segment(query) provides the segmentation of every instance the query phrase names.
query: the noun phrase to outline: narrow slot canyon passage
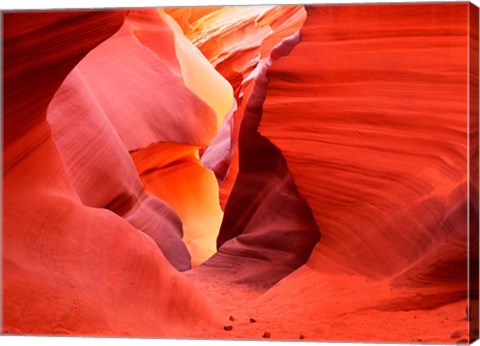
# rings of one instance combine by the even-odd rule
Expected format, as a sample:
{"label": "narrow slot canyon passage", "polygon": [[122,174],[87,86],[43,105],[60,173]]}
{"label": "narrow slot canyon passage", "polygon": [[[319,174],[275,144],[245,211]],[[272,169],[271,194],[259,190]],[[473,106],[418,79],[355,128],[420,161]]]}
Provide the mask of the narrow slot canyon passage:
{"label": "narrow slot canyon passage", "polygon": [[4,150],[3,287],[3,334],[21,334],[274,340],[465,343],[478,337],[478,299],[478,287],[469,283],[467,263],[478,263],[478,236],[467,231],[478,227],[478,205],[467,200],[467,190],[478,197],[478,186],[468,180],[478,172],[478,160],[467,169],[468,144],[478,151],[478,140],[467,143],[468,127],[479,115],[468,117],[469,78],[479,71],[468,64],[467,42],[478,47],[478,33],[468,23],[478,23],[478,10],[468,3],[431,4],[183,7],[119,10],[4,13]]}

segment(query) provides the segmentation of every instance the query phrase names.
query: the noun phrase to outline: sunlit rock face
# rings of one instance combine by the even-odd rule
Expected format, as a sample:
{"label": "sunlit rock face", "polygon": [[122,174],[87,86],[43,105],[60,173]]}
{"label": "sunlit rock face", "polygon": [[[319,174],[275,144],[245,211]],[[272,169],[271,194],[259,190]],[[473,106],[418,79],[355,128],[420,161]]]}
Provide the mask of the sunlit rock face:
{"label": "sunlit rock face", "polygon": [[238,151],[239,133],[246,105],[250,97],[248,80],[252,78],[255,69],[262,58],[268,58],[274,46],[287,37],[291,36],[299,30],[306,17],[306,13],[303,6],[234,6],[230,7],[192,8],[167,9],[166,11],[181,24],[186,36],[198,47],[216,69],[231,83],[239,106],[233,114],[232,120],[224,123],[218,136],[218,140],[213,142],[202,161],[208,166],[213,168],[220,183],[220,200],[222,207],[224,207],[236,180],[239,169],[239,156]]}
{"label": "sunlit rock face", "polygon": [[449,4],[209,7],[8,14],[4,16],[4,148],[3,333],[260,339],[266,335],[275,340],[381,341],[454,343],[474,340],[478,334],[478,299],[478,287],[467,282],[478,275],[478,209],[478,84],[478,9],[466,3]]}
{"label": "sunlit rock face", "polygon": [[[321,265],[327,259],[345,270],[376,278],[384,278],[401,272],[434,250],[448,238],[451,246],[466,246],[467,130],[467,53],[465,48],[467,7],[462,5],[438,7],[428,5],[408,7],[391,5],[387,7],[372,6],[308,7],[308,19],[301,32],[302,41],[291,54],[277,62],[268,72],[269,81],[260,132],[272,141],[284,154],[301,193],[309,203],[323,233],[311,263]],[[352,30],[352,24],[358,24],[358,29]],[[402,35],[407,27],[410,35]]]}
{"label": "sunlit rock face", "polygon": [[178,22],[183,24],[182,28],[187,36],[202,52],[211,63],[231,84],[238,93],[241,82],[253,71],[260,59],[269,55],[273,47],[283,39],[297,31],[305,18],[305,12],[303,6],[230,6],[232,7],[208,8],[193,8],[167,10]]}
{"label": "sunlit rock face", "polygon": [[173,208],[183,222],[183,228],[185,232],[183,239],[191,254],[193,266],[197,266],[207,259],[216,252],[216,240],[222,219],[223,213],[219,204],[217,182],[213,173],[201,164],[198,158],[198,148],[191,145],[172,143],[167,142],[154,144],[144,149],[132,153],[133,159],[147,191],[161,198]]}
{"label": "sunlit rock face", "polygon": [[[323,236],[304,269],[282,283],[285,290],[304,282],[327,281],[348,295],[348,291],[356,292],[358,302],[340,302],[336,311],[327,312],[332,293],[313,303],[306,293],[302,293],[312,311],[305,311],[305,317],[313,312],[314,307],[325,312],[327,320],[340,311],[358,311],[370,308],[388,312],[389,323],[406,318],[396,311],[437,310],[439,314],[460,316],[465,307],[468,288],[467,275],[468,250],[467,213],[469,206],[467,198],[468,74],[468,50],[465,45],[469,34],[469,7],[463,3],[442,6],[422,5],[380,5],[307,7],[307,20],[301,31],[301,41],[289,55],[273,64],[268,73],[269,82],[259,131],[282,151],[300,192],[311,208]],[[402,332],[385,332],[386,328],[380,323],[371,326],[364,341],[381,334],[383,340],[403,340]],[[377,314],[372,311],[359,313],[358,318],[370,321]],[[424,321],[433,335],[438,319]],[[309,288],[313,296],[331,288]],[[463,301],[456,310],[446,313],[455,304]],[[358,324],[353,318],[345,323]],[[280,295],[281,285],[276,289]]]}
{"label": "sunlit rock face", "polygon": [[307,203],[300,197],[280,151],[256,131],[261,118],[261,109],[267,85],[266,74],[273,61],[286,54],[298,43],[298,34],[285,39],[272,52],[271,57],[261,61],[246,83],[247,98],[245,106],[239,108],[238,112],[243,112],[239,140],[239,172],[233,189],[225,208],[225,214],[218,239],[219,251],[212,259],[206,262],[204,268],[199,268],[200,272],[220,271],[226,278],[235,282],[271,285],[302,264],[307,260],[312,248],[319,239],[319,232]]}
{"label": "sunlit rock face", "polygon": [[[5,15],[4,67],[5,85],[5,136],[4,159],[4,202],[3,225],[3,333],[34,334],[167,336],[176,335],[187,335],[208,325],[217,323],[215,315],[194,287],[170,265],[152,238],[135,228],[120,216],[105,208],[87,206],[77,192],[71,177],[53,139],[46,118],[48,104],[67,75],[86,54],[120,29],[125,17],[125,12],[57,12],[10,14]],[[118,144],[113,137],[107,137],[98,154],[93,146],[86,161],[103,152],[108,144]],[[114,179],[114,184],[128,182],[129,188],[134,188],[134,179],[128,177]],[[116,168],[128,167],[121,155],[114,151],[112,157],[118,159]],[[63,116],[80,116],[82,108],[76,113],[68,113]],[[86,163],[84,168],[94,168],[91,163]],[[93,124],[101,123],[102,119],[97,119]],[[103,123],[103,131],[109,128]]]}
{"label": "sunlit rock face", "polygon": [[[127,221],[157,239],[158,245],[177,268],[184,270],[190,268],[190,257],[181,240],[182,230],[191,254],[194,266],[215,253],[215,241],[223,214],[218,204],[218,186],[211,171],[196,172],[183,170],[181,161],[174,152],[182,150],[183,146],[190,145],[192,158],[200,148],[208,145],[217,131],[217,127],[233,103],[231,87],[208,63],[188,40],[177,40],[174,26],[162,11],[152,10],[130,11],[124,24],[117,33],[103,43],[82,60],[67,78],[54,98],[48,110],[54,136],[82,199],[86,205],[111,209],[112,200],[124,209],[116,213],[128,214]],[[183,173],[181,181],[186,185],[199,183],[204,190],[178,189],[166,196],[144,173],[158,171],[162,168],[156,166],[156,156],[168,161],[170,171]],[[189,76],[189,70],[181,67],[185,62],[176,56],[176,40],[185,47],[180,51],[188,62],[204,72],[205,83],[198,92],[197,81]],[[142,156],[141,166],[135,161],[147,191],[156,198],[146,195],[129,153],[136,150],[134,158]],[[159,142],[172,144],[175,148],[169,152],[152,150],[149,146]],[[77,124],[79,119],[65,114],[77,114],[84,117],[82,125],[89,128],[79,131]],[[102,179],[114,185],[110,188],[100,186]],[[100,138],[97,131],[92,131],[92,125],[105,133]],[[102,155],[94,143],[96,139],[104,150]],[[164,200],[174,207],[180,220]],[[165,183],[166,179],[159,179],[159,184]],[[96,155],[88,159],[94,149]],[[97,167],[86,167],[86,162]],[[168,182],[172,187],[179,184]],[[218,99],[211,96],[217,92]],[[119,153],[114,158],[112,151]],[[115,184],[115,179],[124,180]],[[192,211],[183,212],[185,208]]]}
{"label": "sunlit rock face", "polygon": [[249,7],[236,7],[213,8],[209,11],[203,8],[167,10],[182,26],[185,33],[209,60],[214,67],[232,84],[237,103],[231,118],[227,117],[217,136],[202,156],[201,161],[208,167],[214,170],[220,186],[220,200],[225,212],[218,240],[219,252],[191,275],[217,275],[228,281],[269,286],[305,262],[319,238],[319,232],[308,206],[298,193],[281,153],[256,131],[262,115],[262,105],[267,84],[266,74],[273,61],[286,54],[298,43],[298,34],[306,14],[303,6],[267,6]]}

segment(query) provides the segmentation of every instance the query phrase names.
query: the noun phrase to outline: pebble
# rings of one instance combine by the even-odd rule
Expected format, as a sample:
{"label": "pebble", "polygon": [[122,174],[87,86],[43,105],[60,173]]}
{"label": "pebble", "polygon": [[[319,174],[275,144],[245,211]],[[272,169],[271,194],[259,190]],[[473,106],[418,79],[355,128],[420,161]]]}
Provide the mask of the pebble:
{"label": "pebble", "polygon": [[461,332],[457,330],[458,331],[454,331],[451,335],[452,340],[453,339],[461,337],[462,333]]}
{"label": "pebble", "polygon": [[229,320],[231,321],[235,321],[235,318],[233,316],[229,316]]}
{"label": "pebble", "polygon": [[249,321],[251,322],[249,323],[255,323],[256,321],[256,319],[252,317],[251,317]]}
{"label": "pebble", "polygon": [[233,326],[231,325],[226,325],[225,327],[224,325],[224,330],[227,331],[231,331],[233,328]]}
{"label": "pebble", "polygon": [[270,332],[264,332],[263,336],[261,337],[266,338],[270,338],[271,336]]}

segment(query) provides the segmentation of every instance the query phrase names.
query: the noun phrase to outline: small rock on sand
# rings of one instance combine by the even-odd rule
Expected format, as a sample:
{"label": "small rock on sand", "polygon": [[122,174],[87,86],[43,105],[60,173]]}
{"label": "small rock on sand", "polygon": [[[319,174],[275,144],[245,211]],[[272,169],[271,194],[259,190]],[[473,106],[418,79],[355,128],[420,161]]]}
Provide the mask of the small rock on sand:
{"label": "small rock on sand", "polygon": [[231,331],[233,328],[233,326],[231,325],[226,325],[225,327],[224,325],[224,330],[227,331]]}
{"label": "small rock on sand", "polygon": [[231,321],[235,321],[235,318],[233,316],[229,316],[229,320]]}
{"label": "small rock on sand", "polygon": [[304,335],[300,335],[299,338],[300,339],[304,340],[302,339],[304,339]]}
{"label": "small rock on sand", "polygon": [[270,332],[264,332],[263,336],[261,337],[266,338],[270,338],[271,336]]}
{"label": "small rock on sand", "polygon": [[256,319],[252,317],[249,319],[250,323],[255,323],[256,321]]}
{"label": "small rock on sand", "polygon": [[461,337],[462,335],[461,331],[457,330],[458,331],[455,331],[451,334],[451,338],[454,339]]}

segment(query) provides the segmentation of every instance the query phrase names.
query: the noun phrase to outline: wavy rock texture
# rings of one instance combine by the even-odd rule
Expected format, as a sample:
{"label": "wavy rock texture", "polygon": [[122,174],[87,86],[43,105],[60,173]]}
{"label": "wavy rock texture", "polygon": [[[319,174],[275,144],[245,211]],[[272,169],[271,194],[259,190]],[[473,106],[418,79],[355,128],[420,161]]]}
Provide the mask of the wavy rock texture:
{"label": "wavy rock texture", "polygon": [[187,335],[215,321],[214,314],[191,284],[171,267],[152,239],[109,210],[84,206],[73,188],[68,173],[51,137],[50,130],[45,121],[47,106],[63,80],[78,61],[99,44],[117,31],[124,21],[124,12],[57,12],[10,14],[5,15],[5,118],[4,197],[3,246],[3,332],[17,334],[51,334],[160,336]]}
{"label": "wavy rock texture", "polygon": [[98,99],[89,87],[78,66],[64,82],[50,104],[47,116],[52,129],[53,138],[63,160],[75,190],[84,205],[91,207],[108,209],[123,217],[133,226],[149,235],[156,243],[170,262],[179,270],[190,270],[190,256],[182,240],[182,223],[170,206],[163,201],[148,195],[145,191],[125,144],[109,120]]}
{"label": "wavy rock texture", "polygon": [[[471,317],[471,326],[478,326],[480,322],[478,285],[480,273],[478,257],[479,249],[479,185],[479,100],[479,13],[478,8],[474,5],[470,3],[469,8],[469,115],[469,145],[468,149],[469,153],[469,221],[469,238],[468,249],[470,258],[473,259],[469,264],[469,309]],[[469,331],[470,340],[475,340],[479,338],[479,330],[471,327]]]}
{"label": "wavy rock texture", "polygon": [[[217,242],[220,250],[201,267],[188,275],[197,276],[220,277],[224,280],[256,286],[268,287],[305,262],[319,237],[319,233],[308,206],[298,194],[281,153],[257,132],[266,85],[266,71],[273,61],[286,54],[298,43],[298,35],[290,38],[301,26],[305,18],[305,12],[302,6],[277,6],[273,7],[232,7],[219,9],[201,16],[190,10],[169,12],[183,24],[194,17],[194,22],[189,24],[186,34],[211,62],[232,84],[239,105],[231,120],[227,118],[218,135],[202,156],[202,162],[214,169],[221,187],[225,213]],[[226,193],[225,184],[233,191]],[[272,54],[274,43],[279,45]]]}
{"label": "wavy rock texture", "polygon": [[371,341],[461,343],[478,337],[478,302],[466,298],[478,298],[478,285],[468,285],[467,274],[478,277],[478,237],[468,237],[478,226],[478,182],[467,182],[478,174],[478,132],[478,55],[467,49],[478,45],[478,9],[466,3],[432,4],[401,5],[270,6],[152,9],[111,12],[29,13],[5,15],[5,127],[4,172],[3,332],[18,334],[116,335],[259,339],[267,332],[275,340]]}
{"label": "wavy rock texture", "polygon": [[261,62],[251,80],[250,96],[243,115],[239,141],[240,170],[236,182],[225,209],[225,213],[218,239],[219,251],[196,272],[205,273],[219,271],[226,276],[225,280],[234,282],[270,286],[305,262],[319,238],[319,233],[308,205],[298,194],[294,183],[281,154],[272,144],[258,133],[257,129],[261,116],[261,109],[267,84],[266,73],[273,61],[286,54],[298,43],[298,34],[284,40],[272,53],[272,57]]}
{"label": "wavy rock texture", "polygon": [[182,227],[189,232],[183,238],[192,256],[192,265],[197,266],[210,257],[216,252],[216,240],[224,212],[220,208],[218,197],[218,186],[214,174],[202,165],[198,159],[198,148],[190,145],[182,145],[174,143],[158,143],[141,150],[132,153],[132,157],[144,184],[146,189],[154,195],[159,196],[173,208],[184,222]]}
{"label": "wavy rock texture", "polygon": [[[302,194],[308,201],[325,236],[316,250],[312,263],[323,258],[338,264],[342,269],[375,278],[387,277],[403,271],[422,258],[448,237],[453,247],[455,240],[465,244],[466,198],[467,92],[467,51],[465,47],[467,6],[460,5],[433,6],[429,5],[393,6],[386,7],[370,6],[361,7],[351,6],[310,8],[306,25],[302,29],[302,41],[288,57],[279,61],[269,72],[269,82],[260,131],[282,150]],[[292,91],[299,82],[309,87],[286,95],[283,90]],[[336,20],[346,24],[337,26]]]}
{"label": "wavy rock texture", "polygon": [[232,85],[239,107],[233,114],[233,120],[224,122],[216,138],[202,157],[202,162],[207,166],[213,168],[220,183],[220,201],[223,209],[224,208],[236,180],[239,169],[238,144],[241,125],[246,104],[249,98],[248,83],[250,76],[262,58],[268,58],[274,46],[287,37],[292,35],[299,30],[305,19],[306,14],[303,6],[259,6],[251,7],[245,6],[237,7],[233,6],[220,8],[203,8],[167,9],[168,13],[180,23],[186,35],[196,45],[215,67]]}
{"label": "wavy rock texture", "polygon": [[[200,167],[200,171],[183,170],[183,163],[173,151],[158,151],[149,146],[154,143],[172,143],[180,153],[185,145],[191,145],[193,161],[196,150],[209,144],[217,129],[233,102],[231,87],[211,66],[204,67],[208,62],[190,42],[176,34],[175,24],[161,10],[148,10],[130,11],[121,29],[89,54],[66,79],[50,106],[50,115],[54,136],[81,197],[85,205],[110,208],[111,203],[121,206],[120,214],[128,214],[127,220],[154,238],[172,263],[178,268],[184,270],[189,268],[189,255],[181,242],[182,226],[166,202],[173,206],[182,221],[186,244],[192,255],[192,264],[197,265],[215,253],[215,241],[223,214],[218,204],[218,187],[212,173]],[[149,192],[158,198],[146,196],[128,152],[133,150],[140,151],[134,157],[142,156],[141,168],[136,161],[137,170],[163,173],[156,160],[160,156],[169,162],[168,172],[181,173],[180,179],[186,186],[197,184],[203,189],[176,188],[166,195],[163,190],[156,188],[145,175],[140,175]],[[204,82],[200,87],[191,67],[186,70],[185,63],[203,71]],[[79,119],[64,116],[71,113],[82,116],[84,130],[72,130]],[[179,186],[164,177],[158,177],[157,185]],[[111,175],[120,165],[126,168],[120,176]],[[104,132],[104,138],[97,137],[99,132],[91,132],[91,125]],[[110,189],[98,187],[105,179],[109,179]],[[117,157],[112,156],[111,151],[117,151]],[[170,158],[163,156],[173,154]]]}
{"label": "wavy rock texture", "polygon": [[[251,73],[260,59],[269,55],[272,48],[284,38],[298,30],[298,24],[304,14],[303,6],[230,6],[206,12],[204,8],[180,10],[174,10],[171,14],[177,20],[188,23],[187,29],[184,25],[186,35],[202,52],[215,68],[227,78],[236,91],[243,80],[250,73]],[[261,51],[260,47],[266,39],[272,43]]]}
{"label": "wavy rock texture", "polygon": [[[291,54],[275,63],[268,73],[269,83],[259,132],[273,142],[283,153],[301,194],[311,207],[323,235],[306,266],[315,270],[303,275],[305,282],[316,282],[315,277],[330,276],[330,280],[341,282],[343,289],[360,294],[362,303],[351,304],[348,308],[353,317],[345,322],[356,326],[361,320],[376,321],[374,312],[359,312],[363,310],[406,311],[425,309],[423,316],[434,316],[429,321],[430,334],[422,335],[412,332],[411,339],[452,341],[433,326],[448,317],[464,315],[467,292],[467,90],[468,66],[466,40],[468,33],[468,4],[444,5],[409,5],[321,6],[307,8],[307,20],[301,31],[301,42]],[[370,325],[371,332],[354,336],[364,340],[402,340],[406,336],[378,322]],[[328,302],[321,298],[313,306],[325,313],[325,321],[336,319],[322,307]],[[408,315],[389,313],[389,323],[396,325]],[[309,287],[306,292],[319,297],[325,290]],[[467,321],[458,319],[455,324],[463,330],[468,328]],[[292,278],[285,279],[283,289],[298,283]],[[336,313],[347,311],[339,306]],[[306,311],[303,320],[313,312]]]}

